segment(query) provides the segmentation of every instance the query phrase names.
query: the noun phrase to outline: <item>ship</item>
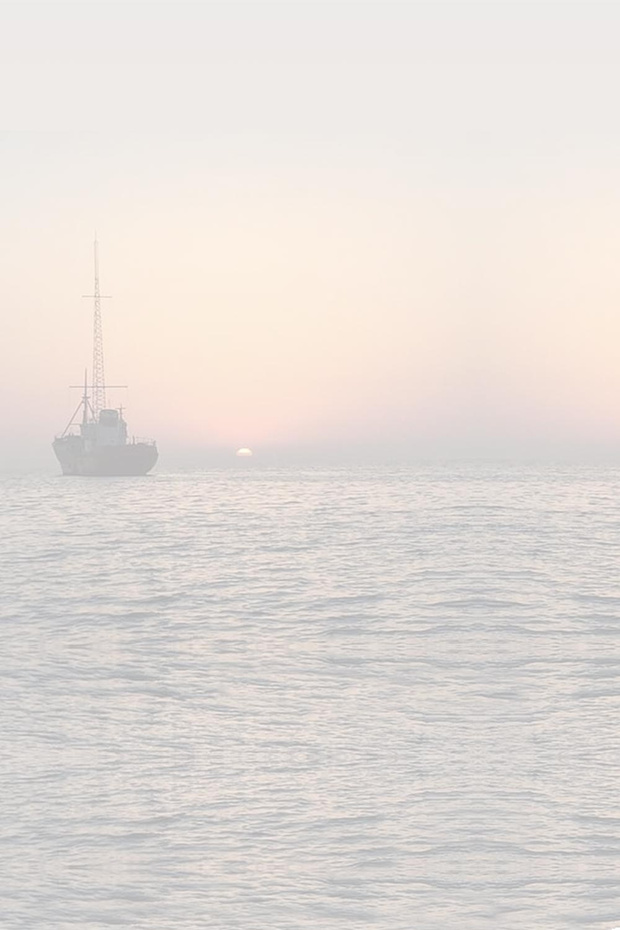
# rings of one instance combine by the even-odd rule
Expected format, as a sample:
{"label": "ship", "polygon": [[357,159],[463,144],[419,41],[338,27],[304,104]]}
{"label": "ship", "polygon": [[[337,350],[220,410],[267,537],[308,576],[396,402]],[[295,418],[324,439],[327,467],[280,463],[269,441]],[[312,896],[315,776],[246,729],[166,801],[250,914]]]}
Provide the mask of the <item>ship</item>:
{"label": "ship", "polygon": [[95,237],[94,248],[94,294],[86,296],[94,300],[93,356],[92,384],[88,385],[88,377],[85,373],[81,400],[63,433],[53,440],[53,450],[60,464],[63,475],[82,476],[145,476],[154,466],[158,458],[157,444],[154,440],[130,438],[122,407],[116,408],[108,407],[106,401],[106,389],[121,388],[127,385],[105,385],[101,300],[108,296],[100,294],[98,244]]}

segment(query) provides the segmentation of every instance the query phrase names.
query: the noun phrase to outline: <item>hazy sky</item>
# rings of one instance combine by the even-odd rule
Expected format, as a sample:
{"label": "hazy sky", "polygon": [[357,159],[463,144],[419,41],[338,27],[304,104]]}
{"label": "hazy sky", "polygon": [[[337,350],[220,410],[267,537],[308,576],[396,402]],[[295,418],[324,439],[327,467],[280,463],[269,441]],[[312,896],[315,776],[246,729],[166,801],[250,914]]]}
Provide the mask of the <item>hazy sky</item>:
{"label": "hazy sky", "polygon": [[5,97],[0,144],[0,409],[0,466],[33,459],[55,467],[49,444],[79,400],[67,386],[80,380],[91,355],[92,304],[80,296],[92,292],[92,239],[96,227],[100,242],[104,316],[107,379],[131,385],[109,399],[127,403],[130,432],[157,438],[164,462],[184,453],[208,464],[209,454],[246,445],[267,456],[415,459],[438,456],[620,455],[620,121],[620,5],[613,3],[488,3],[230,2],[217,3],[3,3],[0,8],[0,71]]}

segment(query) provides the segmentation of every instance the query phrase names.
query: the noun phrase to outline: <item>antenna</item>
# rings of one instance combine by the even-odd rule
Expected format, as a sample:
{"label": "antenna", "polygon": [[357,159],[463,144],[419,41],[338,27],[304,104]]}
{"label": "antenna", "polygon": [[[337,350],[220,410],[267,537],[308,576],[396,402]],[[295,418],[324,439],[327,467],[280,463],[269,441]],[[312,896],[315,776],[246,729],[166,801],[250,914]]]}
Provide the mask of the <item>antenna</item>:
{"label": "antenna", "polygon": [[106,407],[104,362],[101,305],[100,300],[110,295],[100,295],[98,244],[95,232],[94,249],[94,295],[82,295],[94,299],[93,355],[92,411],[95,421],[100,411]]}

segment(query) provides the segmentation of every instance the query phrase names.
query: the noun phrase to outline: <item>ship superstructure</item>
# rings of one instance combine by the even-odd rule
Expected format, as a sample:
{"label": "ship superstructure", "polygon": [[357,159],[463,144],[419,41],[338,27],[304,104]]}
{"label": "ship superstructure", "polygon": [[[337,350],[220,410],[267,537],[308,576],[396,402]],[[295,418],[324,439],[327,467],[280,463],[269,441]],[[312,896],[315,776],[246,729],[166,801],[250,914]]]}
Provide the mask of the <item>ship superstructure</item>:
{"label": "ship superstructure", "polygon": [[[93,359],[93,377],[90,386],[85,374],[82,398],[64,432],[53,441],[53,449],[65,475],[101,476],[124,476],[145,475],[152,469],[158,458],[156,442],[148,440],[128,439],[128,431],[122,408],[109,408],[106,404],[101,304],[99,277],[98,243],[95,238],[94,249],[95,279],[94,295],[90,295],[94,301]],[[116,389],[125,385],[109,385]]]}

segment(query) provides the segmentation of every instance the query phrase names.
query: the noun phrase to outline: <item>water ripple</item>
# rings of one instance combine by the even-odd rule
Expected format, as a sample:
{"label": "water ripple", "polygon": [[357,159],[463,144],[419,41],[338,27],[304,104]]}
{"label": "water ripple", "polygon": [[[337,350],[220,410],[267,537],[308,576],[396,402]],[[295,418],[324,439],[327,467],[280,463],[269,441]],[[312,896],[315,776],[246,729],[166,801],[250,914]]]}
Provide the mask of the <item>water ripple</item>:
{"label": "water ripple", "polygon": [[238,469],[159,475],[146,479],[3,478],[0,520],[1,765],[0,908],[3,929],[101,930],[113,926],[152,930],[306,930],[372,927],[381,930],[498,930],[569,930],[587,925],[607,930],[620,926],[618,765],[620,470],[467,465],[407,468],[262,469],[246,462]]}

